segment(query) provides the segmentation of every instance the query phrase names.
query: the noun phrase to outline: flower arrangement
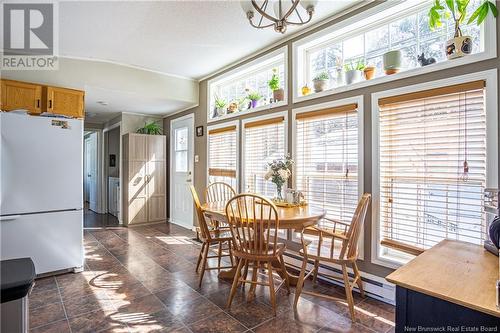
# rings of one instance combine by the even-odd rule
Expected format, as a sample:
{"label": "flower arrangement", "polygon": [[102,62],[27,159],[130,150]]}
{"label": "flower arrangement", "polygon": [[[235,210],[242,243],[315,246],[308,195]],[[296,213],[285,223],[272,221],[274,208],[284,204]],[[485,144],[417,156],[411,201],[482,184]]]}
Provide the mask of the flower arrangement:
{"label": "flower arrangement", "polygon": [[274,160],[268,164],[268,170],[265,176],[265,179],[270,181],[276,185],[277,194],[276,201],[283,201],[282,190],[283,186],[291,175],[291,172],[294,162],[288,153],[284,158],[285,159]]}

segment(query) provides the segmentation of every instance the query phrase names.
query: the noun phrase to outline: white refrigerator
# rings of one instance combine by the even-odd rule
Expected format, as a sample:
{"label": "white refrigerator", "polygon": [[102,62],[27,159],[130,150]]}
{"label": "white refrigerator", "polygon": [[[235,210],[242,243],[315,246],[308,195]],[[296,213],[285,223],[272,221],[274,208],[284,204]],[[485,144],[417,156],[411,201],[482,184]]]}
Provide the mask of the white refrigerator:
{"label": "white refrigerator", "polygon": [[41,274],[70,269],[77,271],[83,267],[84,256],[83,249],[83,121],[75,119],[61,119],[0,112],[0,256],[2,260],[16,258],[31,257],[35,265],[36,274]]}

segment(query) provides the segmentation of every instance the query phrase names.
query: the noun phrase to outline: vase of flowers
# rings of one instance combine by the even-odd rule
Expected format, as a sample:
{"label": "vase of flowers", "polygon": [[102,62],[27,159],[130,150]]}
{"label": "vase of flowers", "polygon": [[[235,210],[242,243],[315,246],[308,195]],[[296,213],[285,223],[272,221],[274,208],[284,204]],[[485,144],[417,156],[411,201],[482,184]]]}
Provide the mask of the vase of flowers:
{"label": "vase of flowers", "polygon": [[291,172],[294,162],[288,153],[283,159],[274,160],[268,164],[268,170],[265,176],[265,179],[270,181],[276,185],[276,195],[275,200],[279,202],[284,201],[283,194],[283,186],[287,181],[291,175]]}

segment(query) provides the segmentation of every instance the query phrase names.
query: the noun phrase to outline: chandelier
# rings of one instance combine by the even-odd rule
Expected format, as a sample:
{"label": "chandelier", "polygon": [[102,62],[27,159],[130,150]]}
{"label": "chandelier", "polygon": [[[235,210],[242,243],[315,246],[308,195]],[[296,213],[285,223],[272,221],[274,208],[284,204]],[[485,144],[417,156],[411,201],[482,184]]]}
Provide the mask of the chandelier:
{"label": "chandelier", "polygon": [[[311,21],[317,0],[244,0],[240,2],[242,7],[245,12],[250,24],[255,28],[262,29],[273,26],[275,31],[284,34],[286,31],[288,25],[301,25],[306,24]],[[304,8],[307,14],[307,18],[302,18],[305,14],[298,6],[299,4]]]}

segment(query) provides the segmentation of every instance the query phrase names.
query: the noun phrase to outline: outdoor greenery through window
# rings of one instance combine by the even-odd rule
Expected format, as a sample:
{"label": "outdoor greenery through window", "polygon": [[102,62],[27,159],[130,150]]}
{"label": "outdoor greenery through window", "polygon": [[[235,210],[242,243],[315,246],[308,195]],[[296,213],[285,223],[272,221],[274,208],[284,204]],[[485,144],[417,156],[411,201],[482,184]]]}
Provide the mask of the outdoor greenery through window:
{"label": "outdoor greenery through window", "polygon": [[[425,58],[433,57],[438,62],[446,61],[445,46],[446,41],[454,36],[454,22],[451,18],[444,22],[441,28],[432,31],[429,27],[428,13],[433,3],[432,1],[419,3],[413,2],[412,7],[407,9],[403,14],[399,12],[382,21],[378,20],[370,24],[333,38],[314,45],[314,40],[304,51],[303,64],[302,69],[304,82],[298,82],[300,89],[303,84],[312,85],[312,80],[323,72],[327,72],[330,78],[328,88],[334,88],[346,84],[344,74],[346,65],[355,65],[359,62],[366,65],[376,67],[374,77],[384,76],[383,54],[391,50],[400,50],[402,54],[402,71],[419,67],[418,56],[424,52]],[[467,25],[467,18],[461,26],[463,34],[471,36],[473,43],[473,53],[482,52],[482,28],[474,23]],[[481,3],[477,0],[471,0],[468,11],[470,16]],[[299,95],[303,94],[299,91]]]}
{"label": "outdoor greenery through window", "polygon": [[277,87],[286,91],[285,59],[285,53],[283,52],[270,58],[258,62],[254,65],[247,67],[243,66],[241,70],[238,71],[209,84],[210,103],[208,119],[216,119],[227,115],[234,114],[281,101],[284,97],[277,97],[271,88],[269,83],[274,74],[278,82]]}

